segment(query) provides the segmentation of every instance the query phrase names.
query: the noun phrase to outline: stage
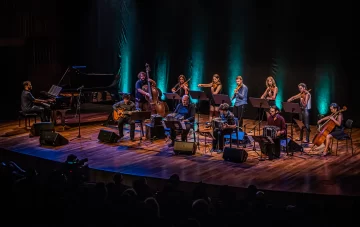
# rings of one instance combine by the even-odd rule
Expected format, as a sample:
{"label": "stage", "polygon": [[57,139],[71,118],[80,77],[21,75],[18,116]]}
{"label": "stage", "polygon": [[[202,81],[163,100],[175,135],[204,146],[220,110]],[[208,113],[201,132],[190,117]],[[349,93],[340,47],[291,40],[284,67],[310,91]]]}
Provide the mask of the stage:
{"label": "stage", "polygon": [[[95,116],[89,114],[82,116],[84,121],[91,118],[98,121],[85,123],[81,127],[81,135],[83,139],[76,139],[65,145],[56,147],[40,146],[38,137],[29,138],[29,131],[19,127],[17,121],[5,122],[0,123],[0,148],[21,154],[29,155],[58,162],[63,162],[69,154],[76,154],[79,159],[88,158],[90,168],[110,172],[119,172],[127,175],[142,176],[158,179],[167,179],[173,174],[178,174],[181,180],[187,182],[201,182],[214,185],[227,185],[241,188],[245,188],[252,184],[264,190],[310,193],[333,195],[360,195],[360,159],[359,153],[360,129],[353,129],[353,138],[354,156],[351,155],[351,147],[346,151],[345,141],[339,143],[338,155],[333,154],[325,157],[320,157],[317,152],[312,152],[313,155],[303,154],[295,151],[294,156],[289,156],[282,152],[279,159],[259,161],[260,150],[258,144],[255,152],[251,143],[245,149],[248,153],[247,161],[243,163],[237,163],[225,162],[222,158],[222,154],[210,153],[210,146],[208,146],[205,153],[204,137],[200,137],[200,148],[194,156],[182,155],[175,155],[172,148],[166,146],[171,142],[164,139],[152,141],[144,139],[139,143],[140,129],[137,125],[135,135],[136,141],[131,142],[127,131],[123,140],[116,143],[102,143],[97,140],[100,129],[106,129],[118,133],[114,126],[106,127],[101,124],[107,117],[106,113]],[[56,129],[61,135],[70,140],[77,137],[78,129],[76,124],[72,124],[71,127],[66,127],[63,132],[63,127],[57,125]],[[256,121],[245,119],[244,123],[248,125],[246,133]],[[294,138],[298,138],[298,131],[294,127]],[[200,122],[204,123],[208,116],[203,116]],[[312,126],[312,132],[316,131],[315,126]],[[189,141],[192,141],[192,135],[189,134]],[[199,130],[204,130],[202,123]],[[305,148],[306,153],[311,148]],[[67,123],[71,122],[68,118]]]}

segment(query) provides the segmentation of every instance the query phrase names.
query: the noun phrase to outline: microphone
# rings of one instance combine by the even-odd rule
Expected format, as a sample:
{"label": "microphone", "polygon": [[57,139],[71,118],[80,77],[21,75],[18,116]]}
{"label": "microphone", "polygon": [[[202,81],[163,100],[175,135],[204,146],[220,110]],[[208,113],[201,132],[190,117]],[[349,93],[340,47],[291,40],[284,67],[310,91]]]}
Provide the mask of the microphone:
{"label": "microphone", "polygon": [[86,68],[86,66],[72,66],[73,69],[82,69]]}
{"label": "microphone", "polygon": [[78,91],[84,88],[84,85],[80,86],[78,89],[77,87],[77,91]]}

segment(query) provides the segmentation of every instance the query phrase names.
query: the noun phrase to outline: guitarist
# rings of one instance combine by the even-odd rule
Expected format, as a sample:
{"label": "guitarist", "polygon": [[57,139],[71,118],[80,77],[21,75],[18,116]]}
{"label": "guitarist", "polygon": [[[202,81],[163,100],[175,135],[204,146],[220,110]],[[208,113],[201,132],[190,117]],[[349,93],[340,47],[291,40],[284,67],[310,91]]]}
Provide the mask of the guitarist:
{"label": "guitarist", "polygon": [[[130,115],[126,114],[123,115],[125,116],[120,117],[118,121],[118,126],[120,139],[124,136],[123,131],[123,126],[126,122],[127,123],[130,125],[130,137],[132,141],[134,141],[135,127],[135,123],[132,119],[131,121]],[[135,111],[136,109],[134,102],[133,103],[130,99],[130,95],[128,94],[124,94],[123,97],[123,101],[118,102],[113,105],[114,112],[115,111],[120,111],[118,110],[127,111]]]}

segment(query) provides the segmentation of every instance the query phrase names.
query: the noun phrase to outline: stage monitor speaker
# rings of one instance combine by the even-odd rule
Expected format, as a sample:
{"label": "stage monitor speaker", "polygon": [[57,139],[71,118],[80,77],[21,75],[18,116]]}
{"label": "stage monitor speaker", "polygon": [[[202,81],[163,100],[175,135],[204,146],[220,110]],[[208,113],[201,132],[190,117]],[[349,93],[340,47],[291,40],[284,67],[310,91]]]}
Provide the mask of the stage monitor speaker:
{"label": "stage monitor speaker", "polygon": [[239,163],[246,162],[248,155],[248,154],[244,149],[240,149],[236,148],[225,147],[223,154],[223,159],[226,161],[234,162]]}
{"label": "stage monitor speaker", "polygon": [[189,142],[175,141],[174,148],[174,153],[177,154],[194,155],[196,152],[197,147],[195,142]]}
{"label": "stage monitor speaker", "polygon": [[288,152],[303,152],[303,147],[297,143],[290,139],[288,139]]}
{"label": "stage monitor speaker", "polygon": [[116,143],[120,138],[117,134],[111,131],[106,130],[102,129],[101,129],[98,135],[98,140],[102,142],[112,143]]}
{"label": "stage monitor speaker", "polygon": [[65,138],[60,134],[56,132],[48,131],[43,131],[40,136],[40,137],[39,141],[41,145],[59,146],[65,145],[69,143],[68,139]]}
{"label": "stage monitor speaker", "polygon": [[30,133],[30,137],[37,136],[41,136],[39,135],[43,132],[41,131],[55,131],[54,124],[51,122],[41,122],[39,123],[34,123],[31,128]]}

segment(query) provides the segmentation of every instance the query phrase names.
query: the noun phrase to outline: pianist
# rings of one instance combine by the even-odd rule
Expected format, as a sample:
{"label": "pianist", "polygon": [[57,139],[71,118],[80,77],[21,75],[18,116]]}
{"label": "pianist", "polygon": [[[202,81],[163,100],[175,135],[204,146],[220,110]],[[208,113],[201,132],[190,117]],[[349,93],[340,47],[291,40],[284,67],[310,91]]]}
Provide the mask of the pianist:
{"label": "pianist", "polygon": [[[123,131],[123,127],[125,123],[128,123],[130,126],[130,137],[132,141],[134,141],[135,127],[135,121],[130,118],[130,115],[126,114],[124,114],[124,116],[119,118],[118,123],[118,127],[120,139],[123,137],[124,137]],[[114,111],[116,111],[120,109],[123,111],[127,112],[127,111],[131,112],[136,110],[135,105],[130,99],[130,95],[128,94],[124,94],[123,97],[123,101],[116,103],[113,106]]]}
{"label": "pianist", "polygon": [[47,100],[35,99],[32,94],[31,92],[32,88],[32,85],[30,81],[24,81],[23,84],[24,90],[22,91],[21,100],[21,108],[24,113],[37,113],[40,117],[42,122],[46,122],[50,121],[50,117],[51,111],[46,108],[39,106],[39,104],[47,103],[52,100]]}

